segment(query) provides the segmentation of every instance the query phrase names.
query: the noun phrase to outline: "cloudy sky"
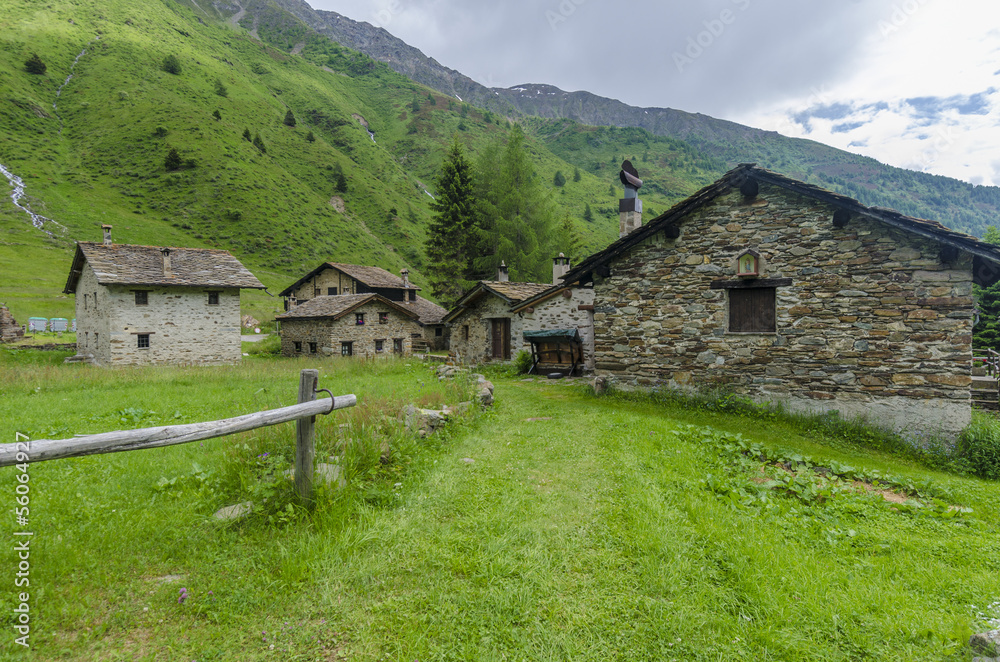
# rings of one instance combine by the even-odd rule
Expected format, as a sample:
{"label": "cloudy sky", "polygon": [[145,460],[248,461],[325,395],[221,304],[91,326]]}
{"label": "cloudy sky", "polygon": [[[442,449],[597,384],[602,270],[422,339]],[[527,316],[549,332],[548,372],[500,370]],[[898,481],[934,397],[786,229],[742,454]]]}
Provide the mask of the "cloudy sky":
{"label": "cloudy sky", "polygon": [[315,8],[336,11],[353,19],[378,25],[442,63],[488,86],[508,87],[524,83],[550,83],[568,91],[586,90],[639,106],[669,107],[726,119],[796,137],[806,137],[902,167],[956,177],[973,183],[1000,185],[1000,6],[989,0],[639,0],[627,3],[589,0],[307,0]]}

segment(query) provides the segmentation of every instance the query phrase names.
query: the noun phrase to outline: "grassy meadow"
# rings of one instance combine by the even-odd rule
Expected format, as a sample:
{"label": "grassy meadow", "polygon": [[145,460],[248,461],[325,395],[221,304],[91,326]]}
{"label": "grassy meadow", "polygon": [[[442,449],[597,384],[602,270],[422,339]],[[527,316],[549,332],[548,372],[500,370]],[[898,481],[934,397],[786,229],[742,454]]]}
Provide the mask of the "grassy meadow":
{"label": "grassy meadow", "polygon": [[[493,408],[454,419],[443,432],[422,440],[404,432],[397,414],[406,403],[435,407],[469,398],[465,382],[441,382],[421,362],[295,361],[250,357],[237,367],[122,369],[60,364],[61,353],[3,350],[0,413],[5,440],[19,431],[35,439],[219,418],[294,403],[300,368],[319,367],[321,387],[358,396],[359,407],[317,419],[318,459],[337,454],[348,478],[347,488],[320,490],[314,510],[301,508],[280,472],[292,462],[293,425],[167,448],[31,464],[31,652],[13,644],[13,588],[0,593],[8,637],[0,643],[0,657],[42,660],[969,660],[968,636],[1000,616],[1000,487],[863,449],[851,437],[776,416],[740,415],[620,394],[595,397],[585,385],[492,374],[498,400]],[[255,502],[254,514],[237,524],[213,521],[215,509],[248,500]],[[0,483],[11,502],[3,528],[12,540],[16,469],[0,469]],[[3,563],[13,574],[14,552]]]}

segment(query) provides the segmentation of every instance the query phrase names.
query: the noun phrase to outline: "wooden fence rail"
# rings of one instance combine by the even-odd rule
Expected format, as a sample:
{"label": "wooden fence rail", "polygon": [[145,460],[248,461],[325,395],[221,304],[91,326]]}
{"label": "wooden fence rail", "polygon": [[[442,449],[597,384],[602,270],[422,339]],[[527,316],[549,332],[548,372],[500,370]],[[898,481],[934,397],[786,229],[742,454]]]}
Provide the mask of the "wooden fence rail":
{"label": "wooden fence rail", "polygon": [[331,401],[326,399],[316,400],[317,370],[303,370],[300,377],[298,404],[222,420],[190,424],[146,428],[87,435],[58,440],[33,440],[22,442],[0,444],[0,467],[58,459],[162,447],[224,436],[297,420],[295,488],[307,501],[312,495],[312,459],[314,455],[314,420],[317,415],[355,406],[357,401],[355,394],[337,396]]}

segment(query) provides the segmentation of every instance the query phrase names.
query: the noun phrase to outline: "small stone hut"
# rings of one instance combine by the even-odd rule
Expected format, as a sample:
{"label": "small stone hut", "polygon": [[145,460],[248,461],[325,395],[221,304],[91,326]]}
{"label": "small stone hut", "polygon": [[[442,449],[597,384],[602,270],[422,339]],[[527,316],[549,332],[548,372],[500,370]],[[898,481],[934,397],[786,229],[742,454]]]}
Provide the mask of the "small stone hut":
{"label": "small stone hut", "polygon": [[306,354],[329,356],[373,356],[411,355],[412,349],[412,330],[418,328],[418,312],[404,303],[392,302],[379,294],[367,294],[325,295],[316,297],[277,316],[280,327],[282,354],[289,357]]}
{"label": "small stone hut", "polygon": [[742,164],[718,180],[569,270],[563,282],[593,287],[595,372],[624,387],[726,387],[759,400],[781,401],[794,410],[835,411],[919,435],[954,435],[969,424],[972,352],[973,284],[989,285],[1000,279],[1000,249],[931,221],[914,218],[883,208],[864,206],[857,201],[749,164]]}
{"label": "small stone hut", "polygon": [[104,243],[78,242],[64,293],[76,295],[77,356],[99,365],[232,364],[241,361],[240,289],[264,289],[264,285],[234,257],[225,250],[158,247],[112,243],[110,226],[106,226]]}

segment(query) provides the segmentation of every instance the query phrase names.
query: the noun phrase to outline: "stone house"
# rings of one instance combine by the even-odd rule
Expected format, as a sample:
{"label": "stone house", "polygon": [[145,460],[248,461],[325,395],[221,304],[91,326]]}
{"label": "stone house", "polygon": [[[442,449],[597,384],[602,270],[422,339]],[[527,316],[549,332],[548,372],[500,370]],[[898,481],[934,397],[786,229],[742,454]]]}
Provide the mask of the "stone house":
{"label": "stone house", "polygon": [[525,313],[514,313],[511,308],[551,288],[550,284],[509,282],[508,268],[501,264],[496,281],[480,281],[462,296],[443,319],[450,329],[449,347],[463,362],[478,363],[493,360],[509,360],[521,350],[530,350],[530,346],[523,341],[523,331],[536,329],[536,319],[525,320]]}
{"label": "stone house", "polygon": [[419,312],[405,303],[391,301],[379,294],[359,294],[321,295],[276,316],[280,329],[282,355],[291,357],[306,354],[329,356],[377,356],[410,355],[412,351],[412,330],[416,324]]}
{"label": "stone house", "polygon": [[0,343],[17,342],[23,338],[24,332],[23,328],[18,324],[13,316],[9,311],[6,304],[0,304]]}
{"label": "stone house", "polygon": [[935,223],[874,206],[744,163],[644,226],[639,225],[606,249],[585,259],[564,276],[565,284],[593,285],[595,372],[624,387],[679,387],[724,386],[758,400],[780,401],[793,410],[838,411],[845,416],[864,416],[873,422],[920,435],[955,434],[970,422],[973,307],[972,284],[988,285],[1000,279],[1000,249]]}
{"label": "stone house", "polygon": [[390,301],[404,304],[418,314],[410,334],[415,350],[430,349],[444,349],[446,342],[444,319],[447,310],[416,294],[421,289],[409,282],[408,270],[403,270],[400,277],[378,267],[329,262],[325,262],[282,291],[279,295],[285,298],[284,308],[288,311],[317,297],[368,294],[377,294]]}
{"label": "stone house", "polygon": [[111,243],[111,226],[104,226],[104,243],[78,242],[64,293],[75,294],[78,357],[100,365],[152,365],[175,364],[208,365],[237,363],[241,360],[240,289],[264,289],[264,285],[234,257],[225,250],[157,247]]}

